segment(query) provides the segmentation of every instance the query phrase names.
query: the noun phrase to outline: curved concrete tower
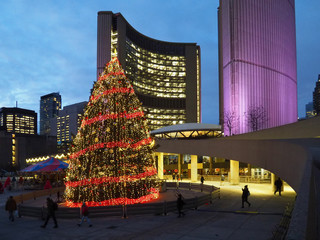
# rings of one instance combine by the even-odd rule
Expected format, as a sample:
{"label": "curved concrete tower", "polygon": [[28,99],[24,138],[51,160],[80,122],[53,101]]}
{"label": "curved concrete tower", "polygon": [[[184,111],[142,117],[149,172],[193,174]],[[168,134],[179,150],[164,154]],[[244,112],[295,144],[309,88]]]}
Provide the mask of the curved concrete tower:
{"label": "curved concrete tower", "polygon": [[290,123],[297,121],[297,82],[296,49],[295,14],[294,0],[259,0],[255,1],[249,0],[220,0],[220,5],[218,9],[219,37],[219,70],[220,104],[220,123],[224,125],[225,136],[269,128]]}

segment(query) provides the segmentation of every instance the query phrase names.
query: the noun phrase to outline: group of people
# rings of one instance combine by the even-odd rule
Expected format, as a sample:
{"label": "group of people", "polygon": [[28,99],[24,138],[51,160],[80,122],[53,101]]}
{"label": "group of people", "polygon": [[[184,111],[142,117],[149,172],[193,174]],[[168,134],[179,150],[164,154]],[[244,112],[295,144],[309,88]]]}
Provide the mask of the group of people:
{"label": "group of people", "polygon": [[[53,220],[54,224],[53,228],[58,228],[58,225],[56,217],[55,212],[58,208],[58,207],[57,203],[52,200],[51,198],[47,198],[47,217],[43,225],[40,226],[44,229],[47,225],[50,218],[54,219]],[[81,213],[81,222],[77,225],[80,227],[84,221],[88,221],[87,222],[89,225],[89,227],[92,227],[92,224],[90,219],[89,218],[89,208],[86,204],[84,201],[80,209]]]}
{"label": "group of people", "polygon": [[[52,200],[51,198],[47,198],[47,216],[45,222],[41,227],[44,228],[46,227],[50,218],[52,218],[54,222],[54,227],[52,228],[58,228],[58,226],[57,221],[55,216],[55,212],[58,208],[58,207],[57,203]],[[80,209],[81,215],[81,222],[78,224],[76,224],[80,227],[84,221],[88,221],[87,222],[89,225],[89,227],[92,227],[92,225],[91,221],[88,216],[89,216],[89,209],[85,202],[84,201]]]}
{"label": "group of people", "polygon": [[[47,215],[46,219],[44,223],[41,227],[44,228],[46,227],[50,218],[52,218],[54,222],[54,228],[58,228],[58,224],[55,216],[55,212],[58,208],[58,204],[48,197],[47,200]],[[7,201],[5,206],[5,210],[8,211],[9,215],[9,220],[13,222],[14,220],[14,213],[17,209],[17,205],[15,199],[11,196],[10,196]],[[78,224],[79,228],[83,223],[86,220],[89,225],[89,227],[93,227],[91,221],[88,216],[89,216],[89,209],[85,202],[84,201],[80,209],[81,215],[81,222]],[[181,193],[177,193],[177,203],[178,217],[185,216],[185,213],[182,211],[185,204]],[[251,204],[248,200],[249,195],[250,197],[250,192],[247,184],[242,189],[242,208],[244,208],[244,203],[247,203],[250,208]],[[279,192],[279,196],[281,196],[282,186],[283,185],[282,181],[279,177],[275,182],[276,189],[274,193],[275,195],[278,191]],[[202,176],[200,180],[203,185],[204,182],[204,177]]]}
{"label": "group of people", "polygon": [[[249,195],[250,197],[250,192],[248,188],[248,185],[245,185],[243,189],[242,187],[242,208],[244,208],[244,203],[247,203],[250,208],[251,204],[248,200]],[[282,186],[283,184],[281,178],[279,177],[274,183],[274,184],[276,188],[275,192],[274,193],[275,195],[278,191],[279,192],[279,196],[281,196]]]}
{"label": "group of people", "polygon": [[[55,214],[58,208],[58,203],[53,201],[49,196],[46,200],[47,206],[47,215],[45,221],[43,225],[41,225],[41,228],[46,228],[48,221],[52,218],[54,222],[54,228],[58,228],[58,225]],[[9,215],[9,220],[13,222],[15,213],[17,210],[17,204],[13,196],[10,196],[7,201],[5,206],[5,210],[8,211]],[[81,213],[81,222],[77,225],[80,227],[85,220],[89,225],[89,227],[93,227],[91,221],[88,216],[89,216],[89,209],[85,202],[84,201],[80,209]]]}

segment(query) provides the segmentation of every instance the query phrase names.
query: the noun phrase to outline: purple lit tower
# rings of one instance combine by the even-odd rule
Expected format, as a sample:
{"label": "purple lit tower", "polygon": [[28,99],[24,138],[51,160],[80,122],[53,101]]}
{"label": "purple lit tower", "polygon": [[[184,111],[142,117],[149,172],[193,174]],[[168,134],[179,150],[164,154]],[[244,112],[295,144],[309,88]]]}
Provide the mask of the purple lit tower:
{"label": "purple lit tower", "polygon": [[[220,5],[218,9],[219,39],[219,77],[220,99],[220,121],[224,126],[225,135],[238,134],[286,124],[297,121],[297,88],[296,53],[295,9],[293,0],[220,0]],[[265,115],[261,121],[257,115],[255,130],[250,124],[250,113]]]}

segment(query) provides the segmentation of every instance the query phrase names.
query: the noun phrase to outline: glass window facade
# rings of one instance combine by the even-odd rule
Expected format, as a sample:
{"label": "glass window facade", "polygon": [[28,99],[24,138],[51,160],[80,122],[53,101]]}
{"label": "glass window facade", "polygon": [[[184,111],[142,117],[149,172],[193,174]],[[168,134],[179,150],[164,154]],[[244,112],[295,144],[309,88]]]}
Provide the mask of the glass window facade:
{"label": "glass window facade", "polygon": [[201,83],[200,64],[200,47],[193,43],[175,43],[156,40],[143,35],[137,31],[124,19],[120,13],[114,14],[111,12],[99,12],[98,17],[97,72],[102,71],[104,64],[114,57],[117,56],[125,71],[126,75],[130,80],[137,95],[143,106],[149,125],[150,130],[158,129],[165,126],[190,122],[200,122],[201,118],[200,81]]}
{"label": "glass window facade", "polygon": [[151,130],[174,124],[181,124],[186,122],[186,113],[185,109],[186,105],[186,60],[184,56],[175,56],[156,53],[146,50],[133,43],[128,37],[126,40],[126,75],[131,80],[136,93],[141,101],[143,102],[144,108]]}
{"label": "glass window facade", "polygon": [[0,111],[1,127],[7,132],[19,134],[27,134],[32,135],[36,134],[37,130],[37,115],[34,111],[18,108],[2,108]]}
{"label": "glass window facade", "polygon": [[58,114],[59,110],[61,110],[61,95],[58,93],[52,93],[47,95],[41,96],[40,105],[40,134],[43,135],[49,135],[50,133],[50,118],[55,118]]}
{"label": "glass window facade", "polygon": [[[61,110],[59,112],[55,122],[51,127],[54,128],[56,123],[57,146],[58,145],[59,152],[67,151],[69,147],[72,142],[73,138],[77,133],[80,127],[84,110],[84,109],[87,104],[87,102],[81,102],[72,105],[66,106]],[[53,130],[51,134],[52,136],[53,134]]]}

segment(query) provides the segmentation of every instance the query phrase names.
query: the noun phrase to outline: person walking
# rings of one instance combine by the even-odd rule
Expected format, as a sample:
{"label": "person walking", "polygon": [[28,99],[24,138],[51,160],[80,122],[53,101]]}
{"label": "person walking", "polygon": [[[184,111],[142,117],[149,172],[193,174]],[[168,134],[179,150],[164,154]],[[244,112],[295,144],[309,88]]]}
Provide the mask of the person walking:
{"label": "person walking", "polygon": [[204,180],[205,180],[203,176],[201,176],[201,180],[200,178],[202,184],[204,184]]}
{"label": "person walking", "polygon": [[13,197],[14,196],[10,196],[7,201],[6,203],[5,210],[9,212],[9,221],[10,219],[13,223],[14,219],[14,211],[18,210],[17,209],[17,206],[16,202]]}
{"label": "person walking", "polygon": [[16,176],[13,176],[12,181],[13,189],[16,190],[17,186],[17,181],[15,177]]}
{"label": "person walking", "polygon": [[274,185],[276,186],[276,189],[274,193],[275,195],[277,191],[278,193],[279,191],[279,196],[281,196],[282,184],[283,186],[282,179],[281,181],[280,177],[275,181]]}
{"label": "person walking", "polygon": [[3,194],[4,193],[4,189],[2,184],[0,180],[0,194]]}
{"label": "person walking", "polygon": [[177,203],[178,215],[179,213],[178,217],[185,216],[185,214],[186,213],[182,212],[183,207],[185,203],[182,198],[182,195],[180,194],[178,194]]}
{"label": "person walking", "polygon": [[224,180],[225,182],[225,177],[223,173],[220,178],[220,186],[223,186]]}
{"label": "person walking", "polygon": [[81,226],[84,220],[86,220],[88,223],[90,228],[91,226],[92,228],[92,224],[90,219],[88,218],[89,212],[88,206],[85,203],[84,201],[80,210],[82,216],[80,224],[78,224],[79,228]]}
{"label": "person walking", "polygon": [[45,228],[50,218],[53,218],[54,223],[54,225],[55,223],[54,228],[58,228],[57,221],[55,216],[55,212],[57,209],[57,203],[53,202],[53,200],[52,199],[48,197],[47,200],[47,215],[46,220],[44,224],[40,227]]}
{"label": "person walking", "polygon": [[246,184],[244,188],[242,188],[242,208],[244,208],[244,202],[246,202],[249,206],[250,207],[251,205],[248,201],[248,197],[250,196],[250,192],[247,185]]}

